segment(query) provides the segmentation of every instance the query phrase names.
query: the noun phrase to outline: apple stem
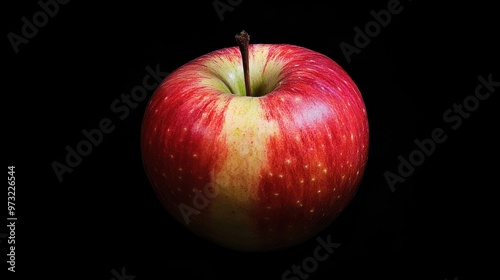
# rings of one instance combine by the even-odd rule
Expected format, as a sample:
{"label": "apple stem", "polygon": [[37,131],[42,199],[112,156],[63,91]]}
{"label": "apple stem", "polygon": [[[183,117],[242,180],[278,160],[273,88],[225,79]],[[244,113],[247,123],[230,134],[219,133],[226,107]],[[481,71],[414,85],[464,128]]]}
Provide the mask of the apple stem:
{"label": "apple stem", "polygon": [[235,38],[239,47],[242,58],[244,73],[246,96],[252,96],[251,88],[250,83],[249,62],[249,45],[250,37],[248,33],[244,30],[235,36]]}

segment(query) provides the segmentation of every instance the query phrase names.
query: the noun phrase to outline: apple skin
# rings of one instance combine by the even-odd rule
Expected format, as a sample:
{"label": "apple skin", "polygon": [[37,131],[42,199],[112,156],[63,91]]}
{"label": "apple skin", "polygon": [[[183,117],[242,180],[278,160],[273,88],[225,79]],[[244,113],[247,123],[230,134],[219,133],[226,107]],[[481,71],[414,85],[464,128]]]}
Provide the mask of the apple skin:
{"label": "apple skin", "polygon": [[355,83],[339,65],[325,55],[299,46],[284,44],[249,44],[249,54],[251,85],[254,96],[246,96],[240,50],[234,47],[217,50],[190,61],[167,76],[150,99],[144,115],[141,134],[141,149],[145,171],[156,194],[170,215],[198,235],[230,249],[242,251],[260,251],[279,250],[296,245],[312,237],[330,224],[351,201],[361,182],[367,161],[369,138],[368,120],[363,99]]}

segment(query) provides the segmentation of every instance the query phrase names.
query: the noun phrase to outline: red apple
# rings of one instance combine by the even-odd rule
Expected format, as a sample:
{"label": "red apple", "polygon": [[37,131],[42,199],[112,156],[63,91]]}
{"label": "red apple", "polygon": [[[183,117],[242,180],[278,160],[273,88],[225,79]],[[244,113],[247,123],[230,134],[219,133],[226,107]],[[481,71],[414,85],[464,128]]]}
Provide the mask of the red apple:
{"label": "red apple", "polygon": [[[245,251],[277,250],[295,245],[312,237],[331,223],[349,203],[355,194],[362,178],[367,160],[369,133],[367,115],[362,97],[355,83],[341,67],[327,56],[303,47],[285,44],[243,44],[240,49],[233,47],[217,50],[190,61],[167,76],[151,97],[144,116],[141,135],[141,148],[145,170],[155,192],[169,213],[196,234],[228,248]],[[240,42],[245,37],[243,31],[239,36]]]}

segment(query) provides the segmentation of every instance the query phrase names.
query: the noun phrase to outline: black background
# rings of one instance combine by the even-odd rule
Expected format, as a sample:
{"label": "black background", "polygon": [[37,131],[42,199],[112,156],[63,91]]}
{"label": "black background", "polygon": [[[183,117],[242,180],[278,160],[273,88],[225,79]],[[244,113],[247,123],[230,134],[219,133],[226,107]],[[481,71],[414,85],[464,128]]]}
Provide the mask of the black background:
{"label": "black background", "polygon": [[[495,92],[454,131],[443,119],[443,112],[475,93],[479,75],[500,81],[498,70],[498,26],[493,23],[496,16],[495,7],[478,2],[463,4],[441,4],[419,1],[401,1],[402,10],[348,63],[339,46],[342,41],[354,45],[354,27],[364,28],[373,19],[369,11],[387,9],[387,1],[337,1],[326,5],[315,1],[271,3],[246,0],[224,13],[222,22],[211,2],[122,1],[112,4],[84,1],[72,1],[65,5],[15,54],[7,36],[8,32],[21,33],[23,15],[30,19],[40,8],[35,0],[4,4],[3,106],[6,110],[3,136],[8,165],[16,165],[16,276],[35,275],[52,279],[115,279],[113,270],[141,279],[281,279],[284,272],[312,255],[318,243],[314,238],[296,247],[273,253],[244,253],[227,250],[195,236],[168,216],[154,195],[143,170],[139,146],[139,130],[147,101],[142,102],[122,121],[109,108],[113,101],[142,83],[146,66],[170,72],[188,61],[213,50],[235,45],[234,35],[243,29],[251,34],[251,43],[287,43],[303,46],[325,54],[340,64],[351,76],[363,93],[370,124],[370,155],[364,179],[356,196],[344,213],[318,236],[342,244],[325,262],[321,262],[308,279],[479,279],[494,267],[488,253],[498,254],[493,241],[498,208],[493,190],[497,188],[498,142],[494,133],[498,126],[495,110],[498,100]],[[85,138],[80,131],[97,128],[102,118],[110,118],[116,128],[60,183],[51,167],[53,161],[64,162],[66,145],[74,147]],[[413,140],[429,138],[434,128],[444,128],[448,138],[392,193],[384,177],[386,171],[397,172],[399,154],[405,157],[416,148]],[[7,241],[1,239],[2,270],[6,271]]]}

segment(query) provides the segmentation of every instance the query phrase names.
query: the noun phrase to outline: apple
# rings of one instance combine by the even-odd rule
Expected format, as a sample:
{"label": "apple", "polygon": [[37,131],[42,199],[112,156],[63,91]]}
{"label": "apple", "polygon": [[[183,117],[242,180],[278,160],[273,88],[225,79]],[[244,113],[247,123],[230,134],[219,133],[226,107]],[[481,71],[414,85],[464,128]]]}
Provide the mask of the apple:
{"label": "apple", "polygon": [[145,111],[141,131],[141,150],[144,169],[155,193],[170,215],[196,234],[225,247],[241,251],[258,251],[279,250],[296,245],[309,239],[329,225],[346,208],[358,189],[367,163],[369,136],[368,120],[363,99],[357,86],[345,71],[335,62],[325,55],[303,47],[287,44],[249,44],[249,34],[243,31],[235,37],[240,46],[223,48],[201,56],[181,66],[164,79],[152,96]]}

